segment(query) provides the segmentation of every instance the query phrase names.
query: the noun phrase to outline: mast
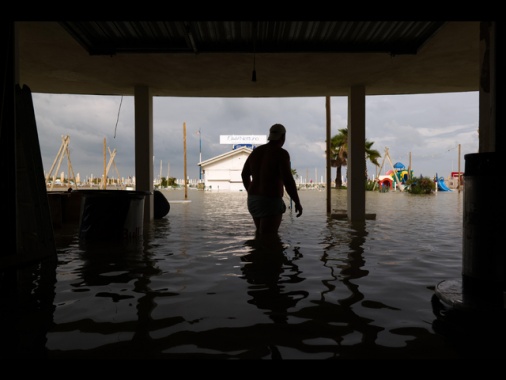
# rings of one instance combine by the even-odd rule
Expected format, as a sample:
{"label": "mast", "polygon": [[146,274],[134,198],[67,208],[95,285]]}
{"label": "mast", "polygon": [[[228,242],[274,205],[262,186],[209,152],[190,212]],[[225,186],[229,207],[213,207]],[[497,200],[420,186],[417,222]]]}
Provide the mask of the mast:
{"label": "mast", "polygon": [[[199,161],[201,164],[202,160],[202,144],[201,142],[202,140],[201,136],[201,132],[200,127],[198,132],[199,134]],[[202,180],[202,168],[200,164],[199,169],[199,180]]]}
{"label": "mast", "polygon": [[162,160],[160,160],[160,165],[159,178],[159,182],[161,186],[162,174]]}

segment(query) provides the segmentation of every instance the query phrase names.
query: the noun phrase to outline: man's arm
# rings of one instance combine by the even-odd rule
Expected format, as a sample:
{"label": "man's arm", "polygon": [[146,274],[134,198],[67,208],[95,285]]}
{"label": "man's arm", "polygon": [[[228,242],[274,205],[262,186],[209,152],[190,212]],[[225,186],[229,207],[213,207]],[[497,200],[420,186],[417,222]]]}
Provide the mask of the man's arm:
{"label": "man's arm", "polygon": [[294,203],[295,205],[295,210],[297,213],[297,217],[301,216],[303,209],[299,198],[297,189],[296,184],[291,171],[290,158],[287,151],[286,158],[283,162],[282,171],[283,181],[286,191]]}
{"label": "man's arm", "polygon": [[245,188],[248,192],[251,181],[251,173],[249,165],[249,156],[243,167],[243,169],[241,173],[241,176],[244,188]]}

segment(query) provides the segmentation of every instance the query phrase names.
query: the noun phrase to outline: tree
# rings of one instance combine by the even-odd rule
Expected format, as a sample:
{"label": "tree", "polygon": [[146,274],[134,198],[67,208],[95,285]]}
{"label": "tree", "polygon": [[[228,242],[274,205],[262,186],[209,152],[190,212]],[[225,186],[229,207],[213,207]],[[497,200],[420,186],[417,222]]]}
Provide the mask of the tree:
{"label": "tree", "polygon": [[331,138],[330,147],[330,161],[331,167],[336,167],[336,172],[335,187],[339,189],[342,185],[342,166],[347,166],[347,140],[348,132],[347,127],[343,129],[339,129],[339,134],[335,135]]}
{"label": "tree", "polygon": [[[372,149],[372,144],[373,146],[374,142],[371,142],[366,139],[365,144],[365,149],[366,161],[368,160],[374,165],[377,167],[381,166],[380,165],[378,161],[378,159],[382,157],[381,156],[380,152],[374,149]],[[366,179],[368,178],[367,167],[366,165],[366,174],[365,172]]]}
{"label": "tree", "polygon": [[[336,167],[336,172],[335,187],[339,189],[342,185],[342,167],[347,165],[348,141],[348,128],[339,129],[339,134],[332,136],[330,144],[330,161],[331,167]],[[372,148],[373,143],[365,139],[365,159],[370,161],[373,165],[379,166],[378,160],[381,156],[380,152]],[[365,178],[367,178],[367,170],[366,168]]]}

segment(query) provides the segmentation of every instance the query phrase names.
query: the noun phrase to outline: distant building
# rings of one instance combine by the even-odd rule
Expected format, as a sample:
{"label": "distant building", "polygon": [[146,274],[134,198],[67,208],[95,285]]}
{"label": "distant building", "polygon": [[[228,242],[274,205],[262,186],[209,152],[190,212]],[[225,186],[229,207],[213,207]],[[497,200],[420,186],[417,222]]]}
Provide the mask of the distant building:
{"label": "distant building", "polygon": [[204,175],[204,182],[205,190],[214,191],[243,191],[244,189],[242,182],[241,173],[245,162],[252,150],[249,146],[243,146],[199,163],[200,166]]}

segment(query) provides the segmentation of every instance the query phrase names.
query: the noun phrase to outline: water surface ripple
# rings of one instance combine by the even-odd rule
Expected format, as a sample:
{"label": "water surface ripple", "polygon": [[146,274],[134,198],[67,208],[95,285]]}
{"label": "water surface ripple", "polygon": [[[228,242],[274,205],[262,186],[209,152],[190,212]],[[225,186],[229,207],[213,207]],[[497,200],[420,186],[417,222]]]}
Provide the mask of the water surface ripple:
{"label": "water surface ripple", "polygon": [[[129,241],[98,243],[78,240],[77,229],[57,235],[58,257],[49,291],[49,300],[44,302],[45,322],[40,324],[39,348],[48,358],[60,358],[273,359],[403,359],[460,358],[467,355],[453,340],[434,330],[434,315],[431,303],[435,285],[443,280],[460,278],[462,262],[462,231],[463,193],[452,192],[418,195],[396,192],[366,192],[366,211],[377,215],[360,227],[326,215],[326,191],[310,190],[299,191],[305,214],[297,219],[289,209],[282,222],[279,245],[267,246],[255,239],[253,223],[246,209],[246,193],[188,191],[188,202],[184,202],[184,191],[162,190],[171,204],[170,213],[147,228],[143,237]],[[332,189],[332,210],[346,210],[346,191]],[[42,288],[41,284],[32,284],[32,288]]]}

